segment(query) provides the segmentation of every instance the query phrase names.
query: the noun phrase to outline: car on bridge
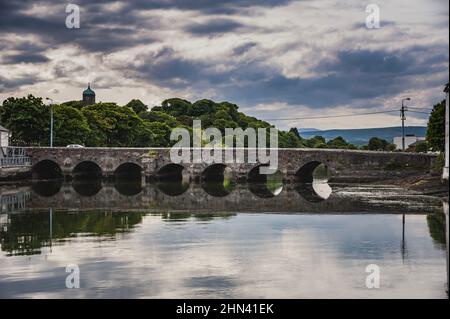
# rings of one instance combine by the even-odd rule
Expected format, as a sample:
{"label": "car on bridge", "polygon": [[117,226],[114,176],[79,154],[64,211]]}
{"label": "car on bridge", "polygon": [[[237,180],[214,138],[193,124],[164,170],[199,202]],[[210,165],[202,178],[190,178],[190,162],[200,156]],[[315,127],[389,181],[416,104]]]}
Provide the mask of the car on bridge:
{"label": "car on bridge", "polygon": [[84,146],[79,144],[70,144],[65,147],[69,148],[84,148]]}

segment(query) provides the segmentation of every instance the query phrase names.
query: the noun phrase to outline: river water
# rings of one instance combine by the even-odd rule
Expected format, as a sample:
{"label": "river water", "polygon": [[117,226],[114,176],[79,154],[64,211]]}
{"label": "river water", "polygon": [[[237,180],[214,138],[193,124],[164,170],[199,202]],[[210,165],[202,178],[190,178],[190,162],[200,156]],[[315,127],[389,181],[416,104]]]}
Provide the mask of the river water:
{"label": "river water", "polygon": [[[242,185],[106,183],[101,180],[70,184],[50,182],[0,188],[1,209],[0,220],[0,298],[297,298],[447,298],[445,219],[440,200],[390,186],[356,185],[330,185],[323,183],[308,185],[247,184]],[[66,282],[71,275],[79,275],[79,288],[67,288]],[[369,280],[375,266],[379,285]]]}

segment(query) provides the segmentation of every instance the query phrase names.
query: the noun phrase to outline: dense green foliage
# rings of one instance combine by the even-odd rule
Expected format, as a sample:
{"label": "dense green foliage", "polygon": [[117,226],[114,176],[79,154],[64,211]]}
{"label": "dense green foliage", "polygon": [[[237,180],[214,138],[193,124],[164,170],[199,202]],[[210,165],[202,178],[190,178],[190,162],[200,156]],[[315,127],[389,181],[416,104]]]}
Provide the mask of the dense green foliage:
{"label": "dense green foliage", "polygon": [[[0,228],[0,234],[1,250],[6,252],[10,255],[31,255],[41,253],[41,248],[50,245],[52,240],[62,240],[66,238],[74,236],[74,234],[88,234],[91,236],[95,236],[108,238],[117,234],[128,232],[141,222],[144,214],[137,212],[117,212],[113,213],[109,212],[83,211],[76,214],[63,211],[53,215],[51,227],[49,223],[49,219],[48,214],[33,213],[11,214],[9,226]],[[50,234],[50,227],[52,231]]]}
{"label": "dense green foliage", "polygon": [[63,103],[60,105],[66,106],[70,106],[80,110],[84,107],[84,105],[83,101],[68,101]]}
{"label": "dense green foliage", "polygon": [[133,99],[124,106],[126,106],[132,109],[137,114],[139,114],[147,110],[147,106],[141,101],[137,99]]}
{"label": "dense green foliage", "polygon": [[3,126],[7,127],[12,133],[11,140],[11,144],[20,145],[37,145],[44,144],[49,142],[49,125],[50,111],[49,107],[43,104],[42,98],[38,98],[30,95],[28,97],[16,98],[11,97],[4,101],[2,106],[0,109],[0,120]]}
{"label": "dense green foliage", "polygon": [[[54,111],[54,146],[65,146],[69,144],[81,144],[92,147],[168,147],[174,144],[170,139],[171,130],[176,127],[185,127],[192,133],[192,125],[194,120],[201,120],[202,130],[211,127],[219,128],[225,140],[225,128],[240,128],[244,130],[248,128],[273,128],[271,124],[240,112],[238,105],[227,102],[218,103],[205,99],[192,103],[186,100],[178,98],[173,98],[163,101],[160,106],[149,108],[139,100],[133,99],[124,106],[120,106],[115,103],[99,103],[83,107],[82,101],[72,101],[50,106],[43,104],[42,99],[31,95],[21,98],[7,98],[0,107],[0,123],[12,131],[12,145],[38,145],[45,146],[49,145],[50,107]],[[302,138],[297,129],[293,127],[288,131],[279,131],[278,147],[283,148],[313,148],[358,149],[340,136],[327,141],[321,136],[315,136],[308,139]],[[392,145],[383,139],[372,138],[369,143],[364,149],[375,150],[394,150]],[[248,145],[246,140],[243,145]]]}
{"label": "dense green foliage", "polygon": [[394,151],[396,147],[395,145],[390,143],[384,139],[379,138],[375,137],[372,137],[369,141],[367,148],[368,150],[381,151]]}
{"label": "dense green foliage", "polygon": [[425,141],[419,141],[421,142],[417,142],[415,148],[415,152],[420,153],[426,153],[428,150],[428,143]]}
{"label": "dense green foliage", "polygon": [[54,145],[79,144],[85,144],[86,140],[90,133],[90,129],[87,121],[80,110],[70,106],[56,105],[53,106],[54,116]]}
{"label": "dense green foliage", "polygon": [[439,151],[443,152],[445,148],[445,99],[439,103],[433,106],[433,109],[431,113],[428,121],[426,138],[429,148],[433,151]]}
{"label": "dense green foliage", "polygon": [[114,103],[97,103],[83,108],[81,112],[86,118],[90,128],[90,132],[86,140],[86,145],[93,146],[121,147],[130,146],[142,146],[151,145],[153,140],[151,132],[145,129],[144,121],[139,117],[136,114],[131,108],[119,106]]}

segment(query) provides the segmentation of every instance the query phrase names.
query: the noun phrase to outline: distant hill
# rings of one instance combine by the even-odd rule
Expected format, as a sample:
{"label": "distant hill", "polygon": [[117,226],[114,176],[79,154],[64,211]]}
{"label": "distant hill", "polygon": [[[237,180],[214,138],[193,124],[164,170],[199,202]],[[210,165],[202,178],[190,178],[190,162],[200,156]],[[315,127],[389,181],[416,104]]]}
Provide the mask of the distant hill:
{"label": "distant hill", "polygon": [[311,128],[298,128],[298,131],[299,133],[308,132],[320,131],[319,129]]}
{"label": "distant hill", "polygon": [[[328,140],[341,136],[347,141],[356,145],[359,146],[369,143],[368,142],[371,137],[377,137],[385,139],[392,143],[395,136],[402,136],[402,130],[401,125],[397,127],[374,128],[360,129],[343,129],[321,130],[299,131],[300,135],[304,138],[310,138],[314,136],[319,135],[323,137]],[[405,134],[413,134],[417,136],[425,136],[426,132],[426,126],[409,126],[405,128]]]}

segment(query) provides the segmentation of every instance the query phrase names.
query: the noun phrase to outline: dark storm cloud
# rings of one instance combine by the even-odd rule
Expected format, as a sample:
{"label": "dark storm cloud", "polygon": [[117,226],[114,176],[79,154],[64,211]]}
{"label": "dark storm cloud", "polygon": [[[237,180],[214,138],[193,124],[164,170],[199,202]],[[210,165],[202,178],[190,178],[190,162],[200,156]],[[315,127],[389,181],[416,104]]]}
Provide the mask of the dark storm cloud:
{"label": "dark storm cloud", "polygon": [[[175,89],[184,88],[200,89],[204,85],[217,89],[218,94],[217,98],[231,100],[250,105],[279,102],[295,105],[301,104],[319,108],[351,103],[357,99],[368,99],[396,94],[412,87],[431,87],[440,85],[446,81],[442,74],[443,66],[448,60],[447,46],[427,47],[416,46],[402,50],[390,52],[381,50],[375,51],[366,50],[340,51],[333,61],[324,61],[317,66],[316,70],[319,75],[313,78],[288,78],[275,68],[267,66],[263,61],[258,61],[230,64],[231,70],[219,71],[215,68],[213,62],[191,60],[178,56],[171,50],[166,50],[164,54],[155,59],[152,55],[143,59],[150,62],[134,69],[138,77]],[[419,78],[434,74],[434,79],[423,84]],[[131,65],[126,69],[133,69]]]}
{"label": "dark storm cloud", "polygon": [[[117,7],[116,11],[108,12],[105,7],[112,2],[104,0],[95,2],[84,0],[76,1],[81,9],[81,29],[68,29],[64,26],[67,15],[65,11],[66,4],[53,1],[0,1],[0,10],[5,13],[0,20],[0,35],[18,34],[27,36],[34,35],[37,42],[44,43],[45,47],[40,46],[30,42],[25,43],[1,44],[3,50],[7,49],[16,51],[3,57],[2,62],[6,64],[23,63],[41,63],[49,61],[44,54],[44,50],[53,47],[64,45],[75,45],[89,52],[107,53],[129,48],[142,44],[148,44],[156,41],[152,34],[161,29],[163,23],[157,18],[147,18],[137,17],[142,10],[155,9],[174,9],[198,11],[202,14],[215,13],[230,13],[256,6],[265,7],[271,7],[287,4],[290,0],[230,0],[218,1],[194,0],[190,1],[172,0],[137,1],[120,1],[122,5]],[[204,23],[192,23],[186,27],[186,31],[195,36],[224,33],[234,31],[241,27],[241,24],[231,19],[220,18],[216,20],[212,19]],[[164,82],[167,76],[171,74],[173,68],[179,66],[178,72],[195,72],[188,61],[181,59],[177,61],[166,61],[146,72],[161,74],[163,78],[158,82]],[[49,8],[48,13],[35,15],[24,13],[33,6],[37,4],[45,13],[45,8]]]}
{"label": "dark storm cloud", "polygon": [[213,0],[140,0],[131,2],[128,7],[128,10],[171,9],[189,10],[198,11],[211,14],[232,14],[244,9],[257,6],[264,7],[273,7],[285,5],[296,0],[219,0],[221,1]]}
{"label": "dark storm cloud", "polygon": [[49,59],[45,56],[41,54],[36,54],[20,53],[22,54],[8,55],[2,59],[1,58],[1,62],[6,64],[27,63],[44,63],[49,61]]}
{"label": "dark storm cloud", "polygon": [[248,42],[234,48],[233,51],[233,55],[235,56],[239,56],[245,53],[251,49],[252,48],[257,46],[258,44],[255,42]]}
{"label": "dark storm cloud", "polygon": [[[26,1],[19,4],[15,3],[5,7],[7,14],[3,15],[0,21],[0,34],[9,34],[13,33],[25,35],[34,35],[44,41],[49,45],[75,44],[88,51],[95,52],[107,52],[130,47],[142,43],[149,43],[153,41],[152,37],[145,35],[136,36],[136,30],[140,29],[150,28],[156,24],[156,21],[151,20],[139,19],[130,14],[109,14],[101,10],[97,4],[86,4],[82,6],[80,14],[81,26],[79,29],[67,29],[65,23],[67,15],[65,11],[65,5],[55,4],[61,7],[57,14],[39,15],[32,15],[23,13],[23,10],[30,8],[31,3]],[[51,7],[53,3],[44,1],[39,4],[44,7]]]}
{"label": "dark storm cloud", "polygon": [[[3,51],[5,54],[0,60],[3,64],[29,63],[42,63],[50,61],[42,52],[46,49],[42,45],[28,41],[26,42],[17,43],[13,41],[5,39],[3,42]],[[6,55],[6,51],[15,51],[7,54]]]}
{"label": "dark storm cloud", "polygon": [[[296,105],[301,104],[317,107],[325,107],[351,103],[357,99],[368,99],[396,94],[410,88],[429,87],[437,86],[448,80],[443,72],[445,68],[444,64],[448,61],[448,52],[446,46],[436,47],[413,47],[394,52],[359,50],[338,52],[335,62],[324,62],[317,67],[317,71],[322,72],[324,75],[313,78],[289,78],[279,73],[275,73],[258,81],[253,81],[240,87],[232,84],[221,91],[226,95],[234,95],[236,99],[245,101],[249,104],[277,102],[283,102]],[[435,79],[421,84],[421,78],[433,74]],[[245,69],[241,69],[237,72],[245,78]]]}
{"label": "dark storm cloud", "polygon": [[80,65],[76,64],[69,60],[63,60],[56,63],[53,68],[52,71],[55,77],[60,79],[63,78],[70,77],[75,73],[85,70],[85,67],[84,67]]}
{"label": "dark storm cloud", "polygon": [[169,48],[164,48],[164,49],[154,54],[139,56],[138,59],[144,62],[140,66],[136,67],[132,65],[127,65],[123,66],[124,71],[134,71],[136,76],[142,79],[164,86],[175,88],[186,87],[199,81],[204,76],[211,80],[211,73],[206,73],[205,69],[209,68],[206,62],[197,61],[186,59],[182,57],[176,56],[174,51]]}
{"label": "dark storm cloud", "polygon": [[219,19],[215,20],[211,20],[204,23],[196,23],[188,25],[184,30],[195,35],[209,35],[213,34],[224,33],[233,31],[244,26],[240,23],[229,19]]}
{"label": "dark storm cloud", "polygon": [[[165,0],[143,1],[118,1],[123,4],[114,12],[108,12],[104,7],[114,2],[104,0],[93,3],[92,1],[81,0],[76,3],[81,6],[81,29],[68,29],[64,26],[67,15],[65,8],[66,4],[53,1],[15,1],[1,2],[0,7],[2,12],[6,12],[0,20],[0,34],[15,33],[28,35],[33,34],[44,39],[49,43],[56,45],[71,43],[76,44],[88,51],[97,52],[108,52],[133,46],[139,44],[147,44],[153,41],[153,37],[140,34],[136,37],[136,32],[142,31],[146,32],[156,30],[160,27],[160,21],[153,19],[144,19],[137,16],[142,10],[155,9],[174,9],[199,11],[203,13],[229,13],[255,6],[270,7],[286,4],[292,0],[225,0],[220,1],[212,0]],[[218,33],[231,31],[241,26],[240,24],[231,20],[223,19],[219,20],[212,20],[204,24],[194,24],[186,28],[190,33],[197,34]],[[38,5],[42,8],[53,8],[58,5],[58,14],[35,15],[25,14],[24,10],[31,8],[32,4]]]}
{"label": "dark storm cloud", "polygon": [[408,53],[402,53],[398,52],[390,53],[383,51],[357,50],[359,51],[344,50],[339,52],[337,55],[337,61],[323,61],[316,70],[325,71],[333,71],[354,74],[371,74],[376,73],[377,75],[384,74],[395,74],[403,72],[412,64],[414,63],[414,59],[412,55]]}
{"label": "dark storm cloud", "polygon": [[9,90],[17,88],[23,85],[29,85],[34,84],[40,82],[40,81],[37,76],[33,75],[21,76],[23,77],[15,78],[10,78],[4,77],[0,75],[0,93],[9,91]]}

